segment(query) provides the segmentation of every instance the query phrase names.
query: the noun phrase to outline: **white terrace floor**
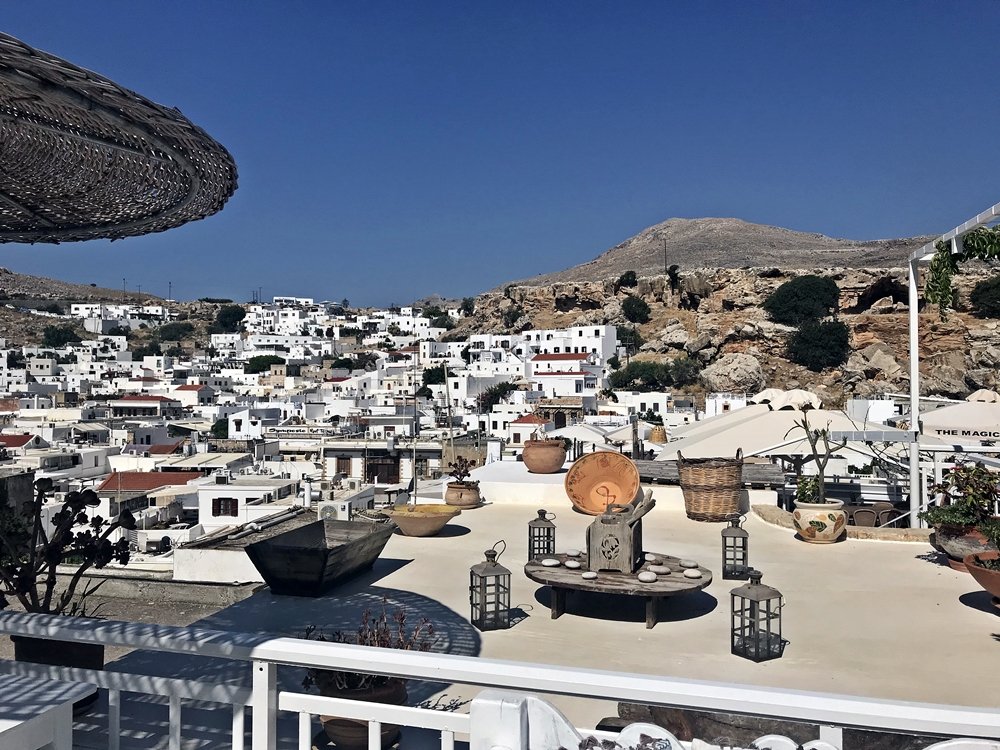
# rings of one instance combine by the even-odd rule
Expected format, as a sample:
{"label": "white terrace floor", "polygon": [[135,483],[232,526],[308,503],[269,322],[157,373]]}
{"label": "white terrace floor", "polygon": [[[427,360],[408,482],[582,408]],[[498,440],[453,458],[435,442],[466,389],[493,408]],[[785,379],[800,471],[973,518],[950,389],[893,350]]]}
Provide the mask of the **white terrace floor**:
{"label": "white terrace floor", "polygon": [[[461,514],[436,538],[393,537],[373,570],[317,600],[274,596],[266,589],[197,623],[207,628],[298,636],[308,624],[350,629],[363,607],[386,599],[406,606],[413,619],[425,614],[434,620],[447,651],[494,658],[924,702],[987,706],[995,703],[994,684],[1000,659],[1000,618],[971,577],[925,558],[934,556],[927,544],[853,541],[823,546],[798,542],[790,531],[771,526],[752,515],[748,522],[752,564],[785,595],[784,634],[789,641],[783,658],[758,665],[729,655],[729,590],[739,584],[719,577],[720,525],[688,521],[674,489],[661,488],[662,501],[644,519],[645,548],[698,561],[715,572],[715,580],[704,592],[662,601],[659,625],[647,631],[642,602],[570,594],[567,613],[558,620],[550,620],[547,591],[523,576],[527,525],[537,506],[527,498],[517,505],[490,505]],[[503,537],[509,546],[501,561],[513,571],[513,604],[527,615],[509,630],[480,634],[468,625],[468,567],[482,559],[482,552]],[[132,652],[109,669],[222,681],[245,681],[245,665],[175,655]],[[574,513],[565,499],[561,506],[546,505],[557,514],[557,549],[581,547],[590,517]],[[556,697],[552,700],[579,726],[592,726],[603,716],[616,715],[615,705]],[[444,692],[449,698],[474,696],[475,688],[411,686],[411,702]],[[289,689],[298,689],[301,674],[285,674],[278,679]]]}

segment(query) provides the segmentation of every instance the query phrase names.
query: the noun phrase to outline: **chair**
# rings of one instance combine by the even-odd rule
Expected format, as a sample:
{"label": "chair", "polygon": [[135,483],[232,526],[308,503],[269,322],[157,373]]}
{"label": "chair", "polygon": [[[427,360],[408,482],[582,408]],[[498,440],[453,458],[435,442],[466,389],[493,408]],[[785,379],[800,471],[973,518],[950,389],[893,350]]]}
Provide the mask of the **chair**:
{"label": "chair", "polygon": [[893,507],[883,509],[878,512],[878,527],[896,527],[897,521],[904,513]]}
{"label": "chair", "polygon": [[878,517],[878,513],[872,508],[864,507],[866,508],[858,508],[854,510],[852,516],[855,526],[870,527],[875,527]]}

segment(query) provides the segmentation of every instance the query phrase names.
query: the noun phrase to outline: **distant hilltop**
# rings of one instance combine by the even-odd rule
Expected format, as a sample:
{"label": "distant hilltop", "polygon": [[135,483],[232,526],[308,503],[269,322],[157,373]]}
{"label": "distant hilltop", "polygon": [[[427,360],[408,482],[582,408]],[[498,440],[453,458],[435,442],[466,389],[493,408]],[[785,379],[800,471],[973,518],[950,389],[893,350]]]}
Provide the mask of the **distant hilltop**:
{"label": "distant hilltop", "polygon": [[807,269],[836,268],[903,268],[911,252],[934,237],[924,237],[863,241],[833,238],[820,234],[802,232],[730,218],[706,218],[692,219],[672,218],[641,231],[591,261],[561,271],[512,282],[521,285],[545,285],[562,282],[592,281],[617,277],[631,269],[640,276],[664,274],[664,245],[667,265],[677,264],[681,269],[770,267]]}

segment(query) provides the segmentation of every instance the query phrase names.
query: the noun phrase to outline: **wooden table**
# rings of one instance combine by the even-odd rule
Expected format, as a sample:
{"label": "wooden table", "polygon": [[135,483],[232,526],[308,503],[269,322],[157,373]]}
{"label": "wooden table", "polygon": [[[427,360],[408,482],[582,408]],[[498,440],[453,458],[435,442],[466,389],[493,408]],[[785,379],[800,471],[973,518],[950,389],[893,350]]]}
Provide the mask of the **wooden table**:
{"label": "wooden table", "polygon": [[[530,561],[524,565],[524,573],[529,579],[550,587],[552,591],[551,618],[556,620],[564,613],[566,594],[569,590],[643,597],[646,603],[646,628],[652,628],[657,622],[657,604],[660,599],[693,592],[706,588],[712,581],[712,572],[706,568],[699,566],[702,577],[696,579],[684,577],[679,558],[653,552],[660,560],[658,564],[670,568],[670,574],[660,574],[657,581],[650,583],[639,582],[637,573],[647,569],[650,563],[645,563],[635,575],[628,575],[618,572],[598,572],[597,578],[588,580],[580,576],[588,568],[570,569],[563,566],[545,567],[538,561]],[[571,558],[564,554],[552,555],[562,563],[569,559],[575,559],[585,564],[585,555],[575,558]]]}

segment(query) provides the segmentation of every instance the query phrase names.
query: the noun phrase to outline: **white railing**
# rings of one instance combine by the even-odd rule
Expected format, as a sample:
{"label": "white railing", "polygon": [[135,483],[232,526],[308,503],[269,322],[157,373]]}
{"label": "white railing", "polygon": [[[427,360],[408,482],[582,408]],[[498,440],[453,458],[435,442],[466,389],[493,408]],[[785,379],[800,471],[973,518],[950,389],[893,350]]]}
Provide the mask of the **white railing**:
{"label": "white railing", "polygon": [[[840,748],[840,728],[851,727],[919,734],[988,738],[1000,737],[1000,710],[876,700],[855,697],[515,662],[443,654],[380,649],[264,635],[0,611],[0,633],[175,653],[173,676],[61,668],[0,660],[0,672],[90,683],[108,689],[106,746],[113,750],[130,745],[128,732],[122,735],[123,693],[167,699],[168,721],[157,720],[143,732],[165,735],[167,749],[181,750],[183,736],[212,737],[198,747],[245,748],[247,706],[251,709],[250,750],[273,750],[286,747],[310,748],[313,735],[313,716],[324,714],[361,720],[369,723],[369,748],[378,749],[381,723],[431,730],[439,734],[441,750],[452,750],[457,735],[470,737],[473,748],[503,744],[485,735],[498,730],[485,720],[474,726],[476,700],[471,714],[328,698],[280,688],[282,683],[298,686],[301,675],[278,682],[279,667],[312,667],[390,675],[427,682],[476,686],[525,693],[574,696],[604,701],[624,701],[739,714],[751,714],[817,724],[823,740]],[[131,727],[148,714],[151,698],[129,700]],[[224,659],[225,668],[211,661],[202,668],[181,667],[181,657]],[[203,710],[202,702],[230,705],[232,714]]]}

